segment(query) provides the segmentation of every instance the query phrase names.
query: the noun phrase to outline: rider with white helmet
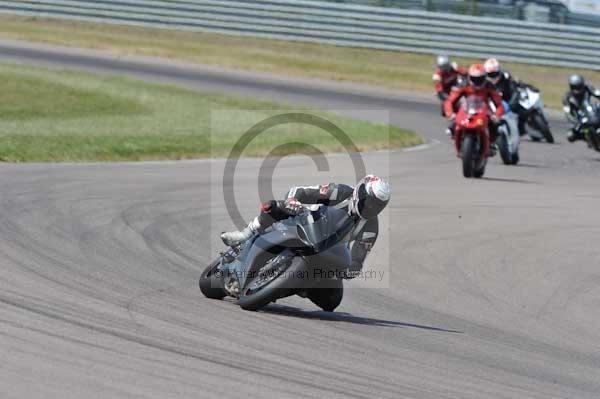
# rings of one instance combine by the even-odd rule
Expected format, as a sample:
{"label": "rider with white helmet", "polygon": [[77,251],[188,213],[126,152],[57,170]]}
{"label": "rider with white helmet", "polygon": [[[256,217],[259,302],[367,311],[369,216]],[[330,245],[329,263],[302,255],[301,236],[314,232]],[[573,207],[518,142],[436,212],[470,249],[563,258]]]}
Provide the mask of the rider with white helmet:
{"label": "rider with white helmet", "polygon": [[516,79],[507,71],[503,69],[496,58],[490,58],[484,62],[484,68],[487,75],[488,82],[494,86],[499,91],[502,96],[502,99],[511,111],[517,113],[518,117],[518,126],[521,135],[525,134],[525,115],[518,104],[519,98],[518,88],[521,83]]}
{"label": "rider with white helmet", "polygon": [[373,175],[367,175],[358,182],[354,187],[343,184],[331,183],[323,185],[300,187],[292,187],[288,192],[285,200],[272,200],[261,205],[260,214],[251,221],[247,227],[240,231],[222,233],[221,237],[224,243],[229,246],[238,246],[256,234],[260,234],[275,222],[301,213],[304,206],[319,204],[345,209],[355,222],[355,227],[352,236],[353,243],[351,252],[352,262],[346,277],[351,279],[362,269],[363,263],[368,253],[374,245],[378,235],[378,215],[387,205],[390,199],[390,190],[388,182],[384,179]]}

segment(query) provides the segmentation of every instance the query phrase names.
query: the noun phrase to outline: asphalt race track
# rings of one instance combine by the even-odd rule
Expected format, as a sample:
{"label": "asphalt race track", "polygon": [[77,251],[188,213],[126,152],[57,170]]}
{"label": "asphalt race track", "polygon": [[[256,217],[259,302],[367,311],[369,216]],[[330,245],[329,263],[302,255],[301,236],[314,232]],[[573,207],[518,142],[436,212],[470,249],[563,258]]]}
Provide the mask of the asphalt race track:
{"label": "asphalt race track", "polygon": [[[147,80],[168,81],[194,88],[261,96],[295,104],[343,110],[359,117],[375,119],[382,114],[349,110],[389,109],[393,123],[416,130],[431,140],[429,146],[415,151],[376,152],[363,155],[368,169],[390,177],[394,199],[382,219],[382,235],[366,266],[385,272],[385,282],[352,280],[341,307],[329,315],[302,298],[285,299],[259,312],[245,312],[231,301],[205,300],[197,288],[197,276],[220,248],[217,233],[233,227],[220,195],[224,160],[119,164],[0,165],[0,398],[288,398],[581,398],[600,398],[600,184],[600,157],[581,143],[567,144],[561,124],[553,123],[557,145],[523,142],[519,167],[506,167],[493,158],[483,180],[464,180],[434,103],[426,99],[350,85],[298,81],[211,69],[131,57],[122,57],[3,41],[0,45],[0,60],[134,75]],[[318,172],[312,161],[302,156],[284,158],[274,170],[273,191],[281,196],[290,185],[354,180],[354,174],[344,155],[329,156],[329,172]],[[247,218],[257,210],[256,173],[263,160],[243,158],[237,168],[236,189],[239,208]]]}

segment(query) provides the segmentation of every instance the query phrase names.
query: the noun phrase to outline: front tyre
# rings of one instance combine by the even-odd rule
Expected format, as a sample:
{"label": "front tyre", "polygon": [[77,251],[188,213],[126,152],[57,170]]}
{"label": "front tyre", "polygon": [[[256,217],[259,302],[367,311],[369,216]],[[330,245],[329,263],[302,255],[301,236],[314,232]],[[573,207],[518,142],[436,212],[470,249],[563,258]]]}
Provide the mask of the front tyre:
{"label": "front tyre", "polygon": [[243,310],[255,311],[278,299],[289,295],[293,293],[294,289],[301,288],[303,284],[306,284],[306,275],[302,272],[306,270],[306,265],[304,261],[301,257],[294,257],[286,268],[275,277],[270,279],[266,284],[261,286],[254,281],[261,277],[259,275],[245,286],[239,298],[238,303]]}
{"label": "front tyre", "polygon": [[467,134],[463,139],[461,146],[462,166],[464,178],[470,178],[473,176],[475,167],[475,142],[473,134]]}
{"label": "front tyre", "polygon": [[585,136],[588,143],[588,146],[594,150],[600,152],[600,132],[596,129],[590,129],[586,134]]}
{"label": "front tyre", "polygon": [[505,165],[509,165],[512,164],[512,158],[510,153],[508,139],[506,135],[507,134],[501,133],[499,139],[499,144],[498,144],[500,155],[502,160]]}
{"label": "front tyre", "polygon": [[543,136],[545,140],[549,143],[554,143],[554,139],[549,127],[549,125],[544,116],[538,113],[534,116],[534,122],[536,127]]}
{"label": "front tyre", "polygon": [[199,279],[199,287],[201,291],[207,298],[214,299],[223,299],[227,295],[222,286],[222,281],[217,269],[220,264],[220,258],[218,258],[210,264],[202,273]]}

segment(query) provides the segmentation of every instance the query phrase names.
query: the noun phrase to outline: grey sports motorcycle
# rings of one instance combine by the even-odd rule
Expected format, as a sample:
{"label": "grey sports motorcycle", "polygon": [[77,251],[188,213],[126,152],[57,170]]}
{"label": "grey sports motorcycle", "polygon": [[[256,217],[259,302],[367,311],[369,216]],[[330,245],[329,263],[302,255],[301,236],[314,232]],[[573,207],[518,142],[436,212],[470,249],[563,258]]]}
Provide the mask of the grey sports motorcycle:
{"label": "grey sports motorcycle", "polygon": [[343,275],[350,265],[351,260],[349,241],[355,222],[346,211],[334,207],[318,206],[313,209],[305,208],[300,215],[275,223],[262,234],[254,236],[238,247],[232,248],[224,252],[204,270],[199,279],[200,290],[207,298],[220,299],[230,296],[238,299],[238,303],[244,310],[257,310],[280,298],[296,295],[307,298],[325,311],[333,311],[341,302],[343,295]]}
{"label": "grey sports motorcycle", "polygon": [[581,131],[584,135],[589,147],[596,151],[600,152],[600,107],[599,105],[588,100],[585,100],[582,109],[578,110],[578,115]]}

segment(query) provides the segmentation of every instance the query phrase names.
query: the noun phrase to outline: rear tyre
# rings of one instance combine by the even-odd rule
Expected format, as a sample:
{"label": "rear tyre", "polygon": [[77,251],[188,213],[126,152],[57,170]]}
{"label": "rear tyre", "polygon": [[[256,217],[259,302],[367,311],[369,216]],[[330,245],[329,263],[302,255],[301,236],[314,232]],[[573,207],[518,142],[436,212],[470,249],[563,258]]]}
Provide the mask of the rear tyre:
{"label": "rear tyre", "polygon": [[530,136],[531,140],[534,142],[539,142],[542,140],[538,137],[534,136]]}
{"label": "rear tyre", "polygon": [[473,135],[469,134],[464,137],[461,145],[462,163],[463,174],[465,178],[471,178],[474,172],[475,156],[475,141]]}
{"label": "rear tyre", "polygon": [[513,153],[512,161],[512,165],[517,165],[520,160],[519,154],[517,151],[514,155]]}
{"label": "rear tyre", "polygon": [[506,135],[501,133],[499,139],[499,144],[498,144],[500,155],[502,160],[505,165],[509,165],[512,163],[512,159],[511,155],[509,151],[509,144]]}
{"label": "rear tyre", "polygon": [[309,290],[307,294],[307,298],[324,311],[329,312],[333,312],[338,307],[342,300],[343,296],[343,284],[342,280],[327,280],[328,288],[314,288]]}
{"label": "rear tyre", "polygon": [[473,176],[473,177],[478,178],[484,177],[483,176],[485,172],[485,166],[484,166],[479,169],[474,171]]}
{"label": "rear tyre", "polygon": [[207,298],[216,299],[222,299],[226,296],[226,292],[222,289],[222,285],[221,276],[218,277],[217,268],[220,264],[220,258],[218,258],[209,265],[202,273],[199,279],[199,287],[201,291]]}
{"label": "rear tyre", "polygon": [[549,127],[548,123],[544,117],[544,116],[540,114],[536,114],[535,117],[534,122],[537,128],[543,136],[545,140],[549,143],[554,143],[554,139]]}

